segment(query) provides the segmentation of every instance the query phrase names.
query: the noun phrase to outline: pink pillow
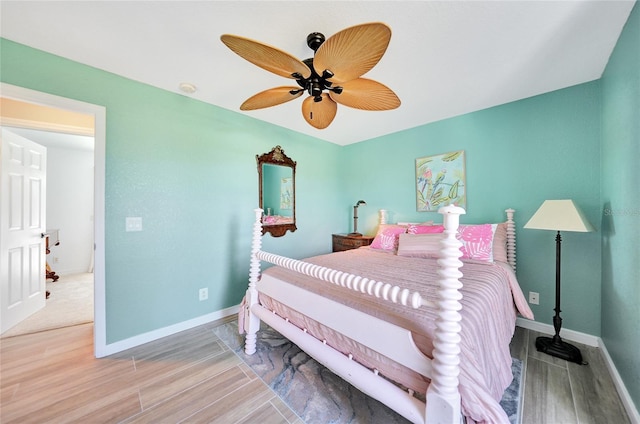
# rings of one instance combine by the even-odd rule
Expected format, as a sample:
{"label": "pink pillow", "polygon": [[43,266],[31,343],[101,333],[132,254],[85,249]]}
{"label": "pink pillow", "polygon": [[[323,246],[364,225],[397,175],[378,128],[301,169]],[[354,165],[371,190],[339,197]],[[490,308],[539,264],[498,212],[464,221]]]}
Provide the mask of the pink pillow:
{"label": "pink pillow", "polygon": [[373,241],[370,246],[371,248],[376,249],[391,251],[397,250],[399,234],[406,232],[407,228],[403,226],[391,224],[381,224],[375,237]]}
{"label": "pink pillow", "polygon": [[498,261],[507,263],[507,224],[505,223],[499,223],[496,227],[494,235],[493,250],[493,257],[494,261]]}
{"label": "pink pillow", "polygon": [[410,224],[407,230],[407,234],[429,234],[440,233],[444,232],[444,225],[422,225]]}
{"label": "pink pillow", "polygon": [[472,259],[487,262],[493,262],[493,241],[495,230],[498,224],[483,224],[479,225],[460,225],[457,232],[456,238],[462,242],[461,250],[463,254],[461,259]]}
{"label": "pink pillow", "polygon": [[276,223],[276,217],[271,215],[266,215],[264,216],[263,217],[263,224],[271,225]]}

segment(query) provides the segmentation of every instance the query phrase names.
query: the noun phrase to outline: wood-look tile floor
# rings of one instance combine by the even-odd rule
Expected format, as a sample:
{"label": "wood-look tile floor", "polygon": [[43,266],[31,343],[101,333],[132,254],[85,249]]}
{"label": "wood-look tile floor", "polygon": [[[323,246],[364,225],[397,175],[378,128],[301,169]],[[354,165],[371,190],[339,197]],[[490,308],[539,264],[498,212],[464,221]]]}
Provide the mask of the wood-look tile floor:
{"label": "wood-look tile floor", "polygon": [[93,325],[89,324],[2,339],[0,350],[0,375],[1,397],[0,420],[3,424],[14,423],[191,423],[210,422],[221,423],[302,424],[301,420],[231,351],[213,333],[211,329],[225,321],[220,321],[189,330],[101,359],[93,358]]}
{"label": "wood-look tile floor", "polygon": [[[232,352],[210,331],[223,320],[186,331],[101,359],[93,358],[93,328],[90,324],[2,339],[0,349],[0,380],[1,392],[0,419],[2,423],[188,423],[212,422],[219,423],[302,424],[301,420]],[[512,354],[526,362],[523,423],[624,423],[628,421],[609,375],[597,349],[580,346],[590,365],[582,366],[543,356],[533,348],[536,333],[518,328],[511,346]]]}
{"label": "wood-look tile floor", "polygon": [[517,327],[516,332],[510,346],[512,357],[524,360],[524,393],[522,417],[522,424],[539,424],[543,423],[554,424],[595,424],[608,423],[625,424],[630,422],[610,375],[600,349],[571,342],[575,346],[579,348],[587,365],[573,363],[536,351],[535,340],[541,333]]}

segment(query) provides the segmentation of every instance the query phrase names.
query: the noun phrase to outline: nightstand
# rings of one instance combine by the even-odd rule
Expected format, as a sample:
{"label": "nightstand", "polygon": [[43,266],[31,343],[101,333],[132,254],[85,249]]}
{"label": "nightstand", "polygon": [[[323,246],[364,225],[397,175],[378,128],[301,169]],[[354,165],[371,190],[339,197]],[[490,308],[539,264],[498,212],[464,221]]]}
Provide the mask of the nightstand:
{"label": "nightstand", "polygon": [[370,245],[375,237],[367,236],[354,236],[347,234],[332,234],[332,240],[333,252],[344,251]]}

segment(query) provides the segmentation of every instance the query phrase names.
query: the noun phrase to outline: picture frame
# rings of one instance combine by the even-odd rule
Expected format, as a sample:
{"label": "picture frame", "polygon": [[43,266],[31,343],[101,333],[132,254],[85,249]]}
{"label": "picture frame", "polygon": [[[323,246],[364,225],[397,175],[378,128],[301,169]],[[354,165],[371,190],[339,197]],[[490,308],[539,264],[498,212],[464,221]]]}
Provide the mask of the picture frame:
{"label": "picture frame", "polygon": [[417,211],[424,211],[428,212],[437,211],[440,207],[452,204],[466,209],[466,184],[465,151],[461,150],[447,153],[423,157],[416,159],[416,197]]}

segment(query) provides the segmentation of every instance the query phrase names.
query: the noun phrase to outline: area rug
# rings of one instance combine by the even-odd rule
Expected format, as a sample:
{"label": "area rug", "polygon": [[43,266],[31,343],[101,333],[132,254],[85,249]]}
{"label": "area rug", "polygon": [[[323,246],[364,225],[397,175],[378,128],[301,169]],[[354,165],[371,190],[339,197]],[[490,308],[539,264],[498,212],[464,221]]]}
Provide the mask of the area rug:
{"label": "area rug", "polygon": [[45,289],[51,293],[46,302],[45,307],[2,334],[2,338],[10,337],[87,323],[93,321],[94,308],[93,291],[94,277],[92,273],[62,275],[56,282],[47,281]]}
{"label": "area rug", "polygon": [[[358,390],[317,362],[294,344],[274,330],[264,324],[258,335],[255,355],[246,355],[243,350],[244,337],[238,334],[237,322],[230,322],[215,328],[214,333],[269,385],[276,393],[305,423],[348,424],[364,423],[405,424],[407,420],[383,404]],[[521,376],[522,378],[522,361],[513,358],[512,367],[514,378],[512,384],[505,392],[501,405],[509,417],[512,424],[519,424]]]}

